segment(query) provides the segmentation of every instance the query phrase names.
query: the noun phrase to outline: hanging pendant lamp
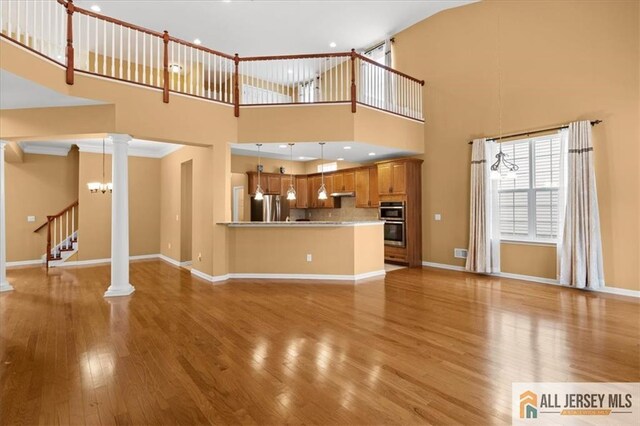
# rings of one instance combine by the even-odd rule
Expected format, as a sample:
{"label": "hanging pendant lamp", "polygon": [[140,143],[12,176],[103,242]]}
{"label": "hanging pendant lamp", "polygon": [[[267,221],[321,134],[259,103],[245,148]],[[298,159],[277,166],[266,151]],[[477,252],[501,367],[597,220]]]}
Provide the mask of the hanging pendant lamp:
{"label": "hanging pendant lamp", "polygon": [[324,182],[324,160],[323,151],[325,143],[322,142],[320,143],[321,147],[321,185],[318,191],[318,199],[321,200],[327,200],[328,197],[326,188]]}
{"label": "hanging pendant lamp", "polygon": [[[497,59],[498,81],[498,96],[499,118],[499,134],[497,140],[500,148],[499,153],[495,155],[496,161],[491,167],[491,179],[495,180],[504,178],[507,179],[516,179],[519,168],[514,162],[507,160],[508,155],[502,151],[502,147],[500,141],[502,137],[502,71],[500,57],[500,14],[498,14],[497,34],[498,32],[497,48],[498,54]],[[503,172],[505,173],[503,177]]]}
{"label": "hanging pendant lamp", "polygon": [[111,182],[105,183],[105,140],[103,137],[102,152],[102,182],[88,182],[87,186],[90,192],[93,193],[102,192],[103,194],[107,192],[112,193],[113,186]]}
{"label": "hanging pendant lamp", "polygon": [[294,143],[289,143],[290,151],[290,165],[291,169],[290,178],[290,185],[287,191],[287,197],[286,195],[287,200],[292,200],[290,201],[296,200],[296,191],[294,185],[294,179],[292,171],[293,169],[293,151],[292,153]]}
{"label": "hanging pendant lamp", "polygon": [[262,144],[256,144],[258,148],[258,165],[257,169],[258,173],[258,180],[256,189],[255,194],[255,200],[263,200],[264,196],[264,192],[262,188],[260,183],[261,181],[261,168],[262,170],[261,161],[261,148]]}

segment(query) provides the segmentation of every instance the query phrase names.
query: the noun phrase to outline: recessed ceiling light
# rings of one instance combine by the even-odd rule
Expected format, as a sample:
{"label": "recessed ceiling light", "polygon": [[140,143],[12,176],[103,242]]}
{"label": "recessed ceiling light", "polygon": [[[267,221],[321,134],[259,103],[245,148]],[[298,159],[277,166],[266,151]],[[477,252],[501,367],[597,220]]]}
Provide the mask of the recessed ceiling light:
{"label": "recessed ceiling light", "polygon": [[307,158],[303,156],[299,156],[301,157],[297,157],[301,160],[303,160]]}
{"label": "recessed ceiling light", "polygon": [[288,69],[288,74],[293,74],[293,69]]}
{"label": "recessed ceiling light", "polygon": [[344,161],[344,158],[340,157],[341,158],[337,158],[337,161]]}
{"label": "recessed ceiling light", "polygon": [[351,146],[345,146],[344,149],[346,150],[350,150],[351,148]]}
{"label": "recessed ceiling light", "polygon": [[334,42],[332,42],[328,45],[332,48],[334,48],[338,45]]}
{"label": "recessed ceiling light", "polygon": [[178,64],[171,64],[170,63],[169,68],[173,73],[178,73],[181,71],[182,67]]}
{"label": "recessed ceiling light", "polygon": [[200,45],[202,43],[200,39],[199,38],[195,38],[197,39],[194,39],[193,43],[197,45]]}
{"label": "recessed ceiling light", "polygon": [[90,5],[90,9],[95,12],[100,12],[101,10],[100,6],[96,5],[92,5],[91,7]]}
{"label": "recessed ceiling light", "polygon": [[371,152],[367,154],[370,156],[374,156],[377,154],[375,152]]}
{"label": "recessed ceiling light", "polygon": [[278,148],[288,148],[288,145],[284,144],[282,144],[278,146],[280,147]]}

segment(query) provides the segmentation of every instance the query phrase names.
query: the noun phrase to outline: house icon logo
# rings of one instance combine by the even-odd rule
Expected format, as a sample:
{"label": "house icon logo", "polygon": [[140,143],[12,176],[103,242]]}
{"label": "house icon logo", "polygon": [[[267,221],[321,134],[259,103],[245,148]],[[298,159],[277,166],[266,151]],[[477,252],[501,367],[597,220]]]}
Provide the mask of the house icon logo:
{"label": "house icon logo", "polygon": [[519,413],[521,419],[533,419],[537,418],[538,406],[538,399],[537,394],[528,390],[520,394],[520,408]]}

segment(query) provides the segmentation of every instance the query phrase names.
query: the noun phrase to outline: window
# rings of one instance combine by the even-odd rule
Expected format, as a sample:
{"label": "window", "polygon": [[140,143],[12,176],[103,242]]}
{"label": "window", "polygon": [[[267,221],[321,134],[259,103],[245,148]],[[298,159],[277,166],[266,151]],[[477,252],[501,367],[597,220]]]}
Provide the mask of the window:
{"label": "window", "polygon": [[326,163],[317,165],[317,172],[325,172],[336,171],[337,169],[337,162],[333,162],[329,163]]}
{"label": "window", "polygon": [[511,240],[555,242],[558,236],[559,207],[560,163],[560,151],[561,143],[559,134],[529,139],[502,143],[502,150],[508,155],[507,159],[516,163],[519,167],[515,179],[506,179],[505,170],[502,170],[503,175],[498,184],[501,238]]}

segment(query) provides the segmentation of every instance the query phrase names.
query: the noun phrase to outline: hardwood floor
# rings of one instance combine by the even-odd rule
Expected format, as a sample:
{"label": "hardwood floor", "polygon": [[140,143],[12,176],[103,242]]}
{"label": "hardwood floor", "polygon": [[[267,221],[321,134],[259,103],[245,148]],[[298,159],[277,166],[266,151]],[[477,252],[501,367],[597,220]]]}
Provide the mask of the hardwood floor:
{"label": "hardwood floor", "polygon": [[108,286],[109,266],[52,270],[48,276],[39,268],[9,270],[9,278],[16,291],[0,295],[1,354],[0,373],[0,417],[2,424],[159,424],[254,423],[261,424],[302,423],[324,424],[511,423],[511,382],[542,381],[640,381],[640,302],[634,299],[509,280],[489,278],[432,269],[403,269],[388,273],[387,278],[358,285],[326,285],[244,280],[213,286],[190,276],[188,272],[156,260],[131,265],[131,282],[137,289],[131,297],[105,299],[101,296]]}

